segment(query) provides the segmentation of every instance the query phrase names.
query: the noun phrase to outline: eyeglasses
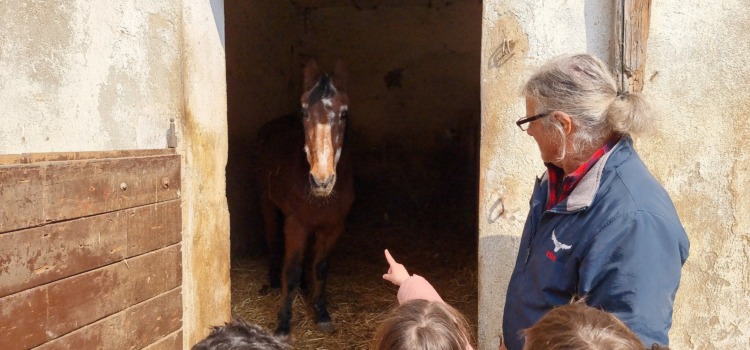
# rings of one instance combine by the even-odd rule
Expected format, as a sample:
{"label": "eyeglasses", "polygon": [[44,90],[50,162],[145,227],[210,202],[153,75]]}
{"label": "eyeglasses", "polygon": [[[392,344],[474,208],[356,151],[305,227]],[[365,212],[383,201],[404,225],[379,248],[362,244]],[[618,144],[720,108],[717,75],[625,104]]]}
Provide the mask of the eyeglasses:
{"label": "eyeglasses", "polygon": [[526,131],[528,128],[528,123],[540,119],[549,115],[554,111],[549,111],[532,116],[528,117],[523,117],[521,118],[516,121],[517,126],[523,131]]}

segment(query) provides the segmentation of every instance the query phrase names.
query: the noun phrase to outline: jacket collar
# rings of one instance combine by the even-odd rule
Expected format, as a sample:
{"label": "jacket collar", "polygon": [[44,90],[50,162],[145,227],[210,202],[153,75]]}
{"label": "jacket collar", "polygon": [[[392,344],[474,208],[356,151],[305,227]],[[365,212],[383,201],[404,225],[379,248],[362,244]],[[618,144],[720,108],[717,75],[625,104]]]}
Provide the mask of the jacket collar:
{"label": "jacket collar", "polygon": [[[584,176],[571,193],[569,197],[551,209],[553,211],[575,212],[590,207],[600,186],[602,175],[609,162],[612,155],[623,151],[632,150],[632,138],[624,136],[613,148],[599,159],[596,163]],[[546,186],[549,179],[546,170],[539,182],[541,186]]]}

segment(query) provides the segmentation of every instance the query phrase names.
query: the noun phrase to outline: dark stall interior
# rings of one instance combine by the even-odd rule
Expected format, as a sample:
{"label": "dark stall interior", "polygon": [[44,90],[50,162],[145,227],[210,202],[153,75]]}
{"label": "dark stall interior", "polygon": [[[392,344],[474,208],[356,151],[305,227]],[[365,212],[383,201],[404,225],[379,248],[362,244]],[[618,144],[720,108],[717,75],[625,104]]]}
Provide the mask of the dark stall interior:
{"label": "dark stall interior", "polygon": [[227,194],[231,218],[232,284],[232,313],[273,330],[280,298],[278,292],[268,291],[263,227],[254,175],[253,147],[257,130],[265,121],[299,110],[303,65],[313,57],[321,67],[332,71],[336,59],[342,59],[348,70],[351,126],[348,143],[354,159],[356,199],[345,232],[331,257],[328,290],[329,309],[338,330],[328,335],[315,330],[308,300],[299,296],[295,302],[292,337],[296,349],[336,348],[351,349],[366,348],[379,319],[396,303],[396,288],[380,278],[388,268],[382,253],[385,247],[412,272],[426,277],[449,303],[464,313],[471,324],[477,325],[477,203],[480,112],[480,61],[482,5],[480,0],[447,1],[429,0],[229,0],[225,1],[229,144],[229,158],[227,168]]}

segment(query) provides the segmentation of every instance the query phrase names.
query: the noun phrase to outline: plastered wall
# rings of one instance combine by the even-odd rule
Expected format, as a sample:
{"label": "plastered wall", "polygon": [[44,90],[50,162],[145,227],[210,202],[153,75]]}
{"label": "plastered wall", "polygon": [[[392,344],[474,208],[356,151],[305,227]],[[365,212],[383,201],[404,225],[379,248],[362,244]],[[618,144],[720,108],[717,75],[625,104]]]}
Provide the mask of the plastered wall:
{"label": "plastered wall", "polygon": [[[750,307],[750,238],[747,228],[750,202],[745,189],[749,183],[748,153],[745,149],[750,141],[750,123],[743,112],[750,96],[748,4],[744,1],[687,4],[675,1],[653,2],[645,88],[655,113],[661,120],[660,133],[636,140],[636,147],[649,168],[671,195],[692,243],[677,297],[670,346],[676,349],[750,348],[750,323],[746,315]],[[479,337],[481,349],[497,349],[505,291],[513,266],[535,176],[544,170],[535,142],[512,123],[524,114],[524,101],[517,93],[525,80],[545,59],[559,54],[586,51],[607,60],[612,9],[608,3],[593,1],[569,2],[507,1],[484,1],[482,45],[482,135],[479,224],[480,232],[480,320]]]}
{"label": "plastered wall", "polygon": [[139,2],[93,2],[77,0],[55,1],[3,1],[0,5],[0,51],[0,153],[79,151],[166,147],[166,134],[170,118],[178,118],[182,107],[181,57],[179,47],[181,13],[179,4],[169,1]]}
{"label": "plastered wall", "polygon": [[689,5],[676,1],[656,2],[653,7],[645,90],[654,102],[655,112],[661,117],[662,133],[650,140],[643,139],[639,145],[650,168],[671,195],[691,241],[691,250],[677,298],[671,339],[676,349],[750,349],[750,234],[750,167],[747,163],[750,159],[750,120],[745,116],[750,96],[750,3],[741,0],[710,3],[694,2]]}
{"label": "plastered wall", "polygon": [[0,154],[47,152],[166,148],[169,119],[175,119],[178,141],[177,151],[182,157],[183,262],[184,340],[186,347],[207,334],[211,325],[220,324],[229,318],[229,227],[225,193],[224,169],[227,155],[226,101],[223,0],[187,1],[87,1],[81,0],[35,1],[0,1]]}
{"label": "plastered wall", "polygon": [[183,323],[185,349],[194,344],[209,334],[210,326],[221,325],[230,319],[230,293],[229,214],[227,206],[225,169],[227,162],[228,143],[227,134],[226,70],[224,44],[224,11],[223,0],[183,0],[182,17],[183,28],[181,46],[183,54],[182,69],[184,88],[184,108],[180,128],[181,133],[179,149],[183,157],[183,286],[183,295],[190,295],[184,300]]}

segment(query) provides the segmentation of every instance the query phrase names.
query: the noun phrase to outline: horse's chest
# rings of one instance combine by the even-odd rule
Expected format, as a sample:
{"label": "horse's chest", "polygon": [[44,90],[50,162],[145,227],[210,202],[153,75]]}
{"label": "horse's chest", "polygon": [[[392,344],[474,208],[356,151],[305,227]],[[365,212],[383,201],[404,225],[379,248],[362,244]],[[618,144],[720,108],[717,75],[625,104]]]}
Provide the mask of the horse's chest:
{"label": "horse's chest", "polygon": [[350,205],[346,203],[346,198],[316,198],[299,194],[290,191],[286,196],[274,198],[271,199],[281,210],[285,216],[295,218],[309,228],[313,228],[341,224],[348,213]]}

